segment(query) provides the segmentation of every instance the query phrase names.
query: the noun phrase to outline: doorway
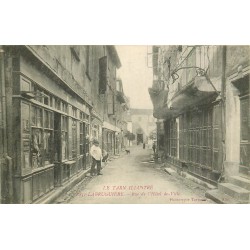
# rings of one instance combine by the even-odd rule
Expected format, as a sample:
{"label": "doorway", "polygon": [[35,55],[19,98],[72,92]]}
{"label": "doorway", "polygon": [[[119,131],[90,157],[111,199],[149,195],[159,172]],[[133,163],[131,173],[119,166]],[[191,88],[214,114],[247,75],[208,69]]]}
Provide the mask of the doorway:
{"label": "doorway", "polygon": [[143,134],[137,134],[137,145],[140,145],[138,144],[143,143]]}
{"label": "doorway", "polygon": [[246,176],[250,177],[250,102],[249,85],[250,87],[249,75],[247,75],[234,82],[234,85],[238,88],[239,92],[240,108],[240,158],[240,167],[239,169],[240,173]]}

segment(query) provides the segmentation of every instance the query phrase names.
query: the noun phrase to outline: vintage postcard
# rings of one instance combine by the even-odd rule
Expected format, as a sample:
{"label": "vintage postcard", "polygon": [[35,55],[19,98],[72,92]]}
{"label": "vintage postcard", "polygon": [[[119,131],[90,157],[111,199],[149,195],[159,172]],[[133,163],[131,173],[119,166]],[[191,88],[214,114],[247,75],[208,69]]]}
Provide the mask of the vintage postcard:
{"label": "vintage postcard", "polygon": [[7,204],[214,204],[248,204],[250,192],[250,97],[249,93],[250,53],[250,45],[136,45],[0,45],[0,83],[1,87],[0,118],[1,129],[0,138],[0,162],[1,166],[0,179],[0,203]]}
{"label": "vintage postcard", "polygon": [[196,0],[182,1],[116,1],[112,0],[70,1],[12,1],[1,2],[0,57],[0,227],[2,249],[18,249],[24,245],[26,250],[35,249],[107,249],[112,250],[151,249],[242,249],[249,244],[249,234],[245,226],[249,224],[250,182],[250,104],[249,89],[250,59],[249,10],[246,1],[228,2],[211,1],[202,3]]}

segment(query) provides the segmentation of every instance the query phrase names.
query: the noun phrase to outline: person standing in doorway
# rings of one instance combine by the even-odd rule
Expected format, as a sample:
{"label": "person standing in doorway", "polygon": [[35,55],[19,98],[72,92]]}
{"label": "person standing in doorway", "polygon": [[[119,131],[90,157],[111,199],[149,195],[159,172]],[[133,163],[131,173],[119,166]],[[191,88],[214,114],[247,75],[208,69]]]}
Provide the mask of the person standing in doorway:
{"label": "person standing in doorway", "polygon": [[96,139],[95,141],[94,139],[93,144],[90,150],[90,154],[92,157],[91,173],[91,175],[92,177],[95,173],[95,166],[97,166],[97,175],[101,175],[103,174],[99,171],[101,171],[101,167],[102,153],[100,146],[99,148],[99,143]]}

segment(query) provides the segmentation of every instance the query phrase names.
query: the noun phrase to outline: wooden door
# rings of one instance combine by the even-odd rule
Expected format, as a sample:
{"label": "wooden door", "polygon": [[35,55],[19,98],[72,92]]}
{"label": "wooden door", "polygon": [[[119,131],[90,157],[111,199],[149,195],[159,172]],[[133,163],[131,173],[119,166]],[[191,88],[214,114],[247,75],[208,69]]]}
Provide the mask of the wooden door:
{"label": "wooden door", "polygon": [[212,128],[213,132],[213,137],[212,146],[213,144],[212,151],[212,168],[214,172],[218,172],[220,173],[222,169],[222,142],[221,123],[221,119],[222,115],[221,110],[221,105],[220,103],[216,105],[215,105],[213,109],[213,124]]}
{"label": "wooden door", "polygon": [[240,165],[248,168],[248,171],[250,171],[250,103],[249,98],[250,100],[249,92],[248,95],[242,96],[240,99],[240,147]]}

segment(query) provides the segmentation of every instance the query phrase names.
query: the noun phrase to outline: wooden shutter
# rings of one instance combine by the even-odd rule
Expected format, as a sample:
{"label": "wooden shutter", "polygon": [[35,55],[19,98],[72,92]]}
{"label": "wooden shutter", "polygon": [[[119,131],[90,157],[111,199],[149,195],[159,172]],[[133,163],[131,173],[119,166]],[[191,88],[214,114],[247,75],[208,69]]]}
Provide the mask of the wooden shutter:
{"label": "wooden shutter", "polygon": [[100,94],[104,94],[106,92],[107,86],[107,82],[108,84],[107,79],[108,81],[107,72],[107,56],[105,56],[99,59],[99,92]]}
{"label": "wooden shutter", "polygon": [[222,167],[222,143],[221,124],[221,104],[216,104],[218,105],[214,106],[213,113],[213,150],[212,148],[213,154],[213,163],[212,161],[213,166],[212,166],[214,171],[220,172]]}
{"label": "wooden shutter", "polygon": [[109,91],[108,96],[108,104],[107,102],[108,106],[108,115],[113,115],[114,113],[114,96],[112,91]]}

